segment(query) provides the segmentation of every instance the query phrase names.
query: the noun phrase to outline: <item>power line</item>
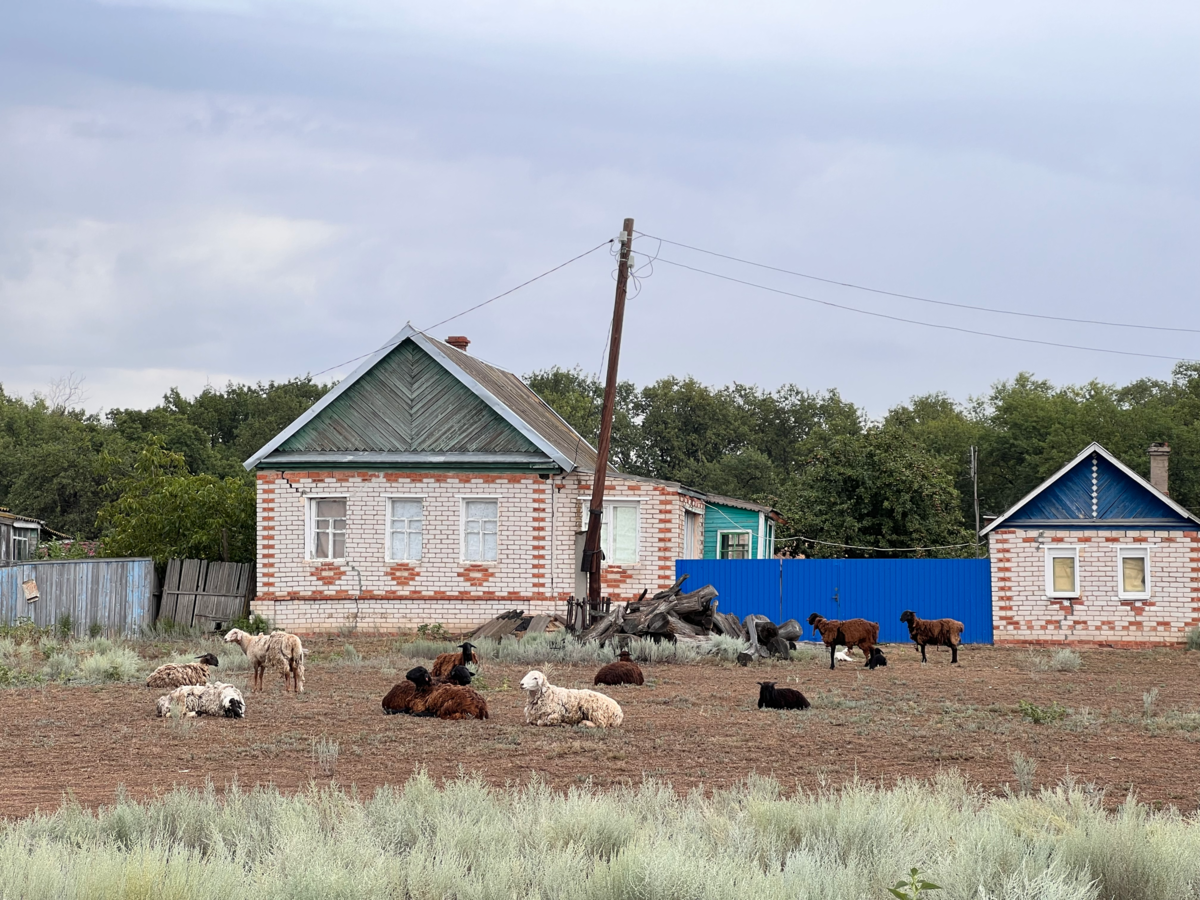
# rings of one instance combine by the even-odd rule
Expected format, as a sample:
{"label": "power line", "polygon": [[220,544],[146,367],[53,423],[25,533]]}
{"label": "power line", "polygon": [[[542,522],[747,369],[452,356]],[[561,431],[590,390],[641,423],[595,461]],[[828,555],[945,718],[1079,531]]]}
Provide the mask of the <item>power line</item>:
{"label": "power line", "polygon": [[728,276],[680,263],[660,256],[656,261],[708,276],[754,288],[815,303],[829,307],[898,322],[974,335],[1051,347],[1175,361],[1192,361],[1187,358],[1165,355],[1077,345],[1019,337],[912,319],[836,303]]}
{"label": "power line", "polygon": [[1157,331],[1200,334],[1200,329],[1151,325],[1076,318],[1026,312],[945,301],[870,287],[823,277],[757,262],[639,232],[639,235],[664,243],[751,266],[824,283],[887,296],[943,306],[1006,315],[1072,323]]}
{"label": "power line", "polygon": [[[416,330],[425,333],[440,326],[509,295],[593,253],[600,248],[612,243],[613,239],[608,239],[590,249],[523,282],[514,287],[425,328]],[[341,362],[314,373],[310,373],[308,377],[313,378],[366,358],[382,350],[397,346],[394,341],[369,352]]]}
{"label": "power line", "polygon": [[793,541],[798,541],[832,547],[847,549],[867,550],[879,552],[911,552],[961,548],[975,545],[971,543],[960,543],[956,544],[921,547],[895,548],[885,548],[860,545],[854,545],[823,541],[802,536],[794,536],[787,538],[777,538],[774,543],[783,543]]}

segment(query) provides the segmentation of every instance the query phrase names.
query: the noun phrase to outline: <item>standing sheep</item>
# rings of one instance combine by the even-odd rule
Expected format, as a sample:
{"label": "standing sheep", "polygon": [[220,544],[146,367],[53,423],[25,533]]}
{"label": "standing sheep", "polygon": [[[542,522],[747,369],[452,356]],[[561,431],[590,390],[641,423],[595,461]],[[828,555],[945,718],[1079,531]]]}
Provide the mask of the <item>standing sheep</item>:
{"label": "standing sheep", "polygon": [[240,691],[234,686],[219,682],[213,682],[205,685],[192,685],[178,687],[170,693],[159,698],[156,703],[156,714],[160,717],[170,717],[172,713],[172,705],[178,707],[186,718],[204,715],[233,718],[243,718],[245,711],[244,699]]}
{"label": "standing sheep", "polygon": [[188,685],[202,685],[208,682],[209,667],[219,667],[219,660],[213,653],[206,653],[195,658],[199,661],[195,663],[169,664],[158,667],[147,679],[146,686],[152,688],[175,688]]}
{"label": "standing sheep", "polygon": [[951,647],[952,655],[951,665],[957,663],[958,648],[961,642],[961,635],[965,627],[962,622],[952,619],[924,620],[917,617],[913,611],[905,610],[899,620],[908,625],[910,636],[920,648],[923,664],[927,662],[926,653],[926,644]]}
{"label": "standing sheep", "polygon": [[594,685],[618,685],[623,684],[644,685],[644,677],[640,667],[632,661],[631,653],[627,650],[622,650],[619,655],[619,660],[607,664],[599,669],[594,678]]}
{"label": "standing sheep", "polygon": [[466,666],[472,662],[478,666],[479,660],[478,655],[475,651],[475,645],[467,642],[460,645],[461,653],[445,653],[437,656],[430,671],[431,676],[435,678],[445,677],[457,665]]}
{"label": "standing sheep", "polygon": [[841,645],[846,647],[857,646],[870,661],[873,646],[878,642],[879,625],[860,618],[844,620],[828,620],[813,612],[807,621],[821,636],[830,653],[830,667],[832,671],[835,667],[835,654],[837,646]]}
{"label": "standing sheep", "polygon": [[521,688],[529,693],[525,708],[525,716],[527,724],[539,726],[578,725],[588,727],[619,727],[623,720],[623,713],[616,701],[595,691],[567,689],[551,685],[542,672],[533,669],[521,680]]}
{"label": "standing sheep", "polygon": [[237,643],[249,660],[252,670],[252,687],[257,690],[263,689],[263,676],[266,668],[269,664],[283,675],[286,690],[293,686],[297,692],[303,692],[304,680],[303,647],[297,636],[278,630],[270,634],[251,635],[235,627],[224,636],[225,643]]}

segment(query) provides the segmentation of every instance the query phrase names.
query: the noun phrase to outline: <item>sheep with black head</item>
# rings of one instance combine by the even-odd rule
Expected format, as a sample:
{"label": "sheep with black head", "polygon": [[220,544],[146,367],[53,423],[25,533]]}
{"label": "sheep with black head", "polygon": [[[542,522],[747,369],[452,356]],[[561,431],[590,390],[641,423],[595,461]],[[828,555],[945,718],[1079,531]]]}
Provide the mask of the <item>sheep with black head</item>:
{"label": "sheep with black head", "polygon": [[869,662],[872,648],[878,642],[879,624],[859,618],[840,620],[828,620],[814,612],[808,617],[808,622],[816,632],[820,633],[823,641],[829,649],[831,670],[835,668],[835,652],[839,645],[849,647],[856,646],[861,649]]}
{"label": "sheep with black head", "polygon": [[811,704],[801,692],[794,689],[776,687],[776,682],[757,682],[760,686],[760,694],[758,702],[758,708],[785,709],[797,709],[802,710],[810,708]]}
{"label": "sheep with black head", "polygon": [[945,646],[950,647],[952,654],[951,664],[957,664],[958,649],[961,643],[961,635],[965,627],[963,623],[957,620],[946,618],[935,620],[925,620],[918,618],[912,610],[905,610],[899,620],[908,625],[910,636],[920,648],[923,663],[927,662],[926,645]]}
{"label": "sheep with black head", "polygon": [[455,665],[467,666],[473,663],[478,667],[479,659],[475,646],[467,641],[460,645],[461,653],[447,653],[438,655],[435,659],[430,672],[431,677],[438,678],[447,676]]}
{"label": "sheep with black head", "polygon": [[619,685],[623,684],[638,685],[644,685],[644,676],[639,666],[633,660],[629,650],[620,650],[619,659],[600,668],[594,678],[594,685]]}

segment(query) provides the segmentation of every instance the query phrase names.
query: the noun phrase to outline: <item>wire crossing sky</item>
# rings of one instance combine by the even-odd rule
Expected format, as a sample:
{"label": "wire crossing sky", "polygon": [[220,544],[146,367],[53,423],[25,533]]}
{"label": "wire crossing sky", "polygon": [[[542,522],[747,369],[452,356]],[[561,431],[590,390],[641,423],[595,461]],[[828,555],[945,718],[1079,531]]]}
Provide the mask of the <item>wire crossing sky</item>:
{"label": "wire crossing sky", "polygon": [[341,0],[48,0],[7,5],[0,14],[0,308],[6,342],[0,372],[4,392],[28,395],[71,373],[83,378],[88,409],[152,405],[173,385],[188,394],[230,381],[284,380],[370,353],[409,322],[469,336],[474,354],[519,373],[556,365],[594,371],[608,335],[615,264],[597,250],[633,215],[640,230],[622,348],[622,376],[642,384],[666,375],[840,392],[876,415],[916,394],[943,390],[960,401],[1024,370],[1059,383],[1168,378],[1175,360],[1200,358],[1200,56],[1200,8],[1193,3],[914,4],[788,2],[567,4]]}

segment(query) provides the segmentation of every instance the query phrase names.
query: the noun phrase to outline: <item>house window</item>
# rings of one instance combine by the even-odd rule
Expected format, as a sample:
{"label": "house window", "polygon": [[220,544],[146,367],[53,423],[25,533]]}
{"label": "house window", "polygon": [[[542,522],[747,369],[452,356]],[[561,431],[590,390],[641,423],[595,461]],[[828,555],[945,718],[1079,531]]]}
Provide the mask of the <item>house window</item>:
{"label": "house window", "polygon": [[697,536],[702,532],[699,526],[700,520],[700,516],[696,513],[685,510],[684,544],[683,553],[684,558],[694,558],[698,556],[696,544],[697,544]]}
{"label": "house window", "polygon": [[13,525],[13,559],[17,561],[35,559],[39,530],[36,526],[30,527],[19,525]]}
{"label": "house window", "polygon": [[494,499],[464,499],[463,504],[463,559],[467,561],[493,561],[497,560],[498,542],[498,501]]}
{"label": "house window", "polygon": [[389,502],[388,533],[388,561],[414,561],[422,559],[423,502],[421,498],[391,498]]}
{"label": "house window", "polygon": [[1077,597],[1079,593],[1078,564],[1078,549],[1073,547],[1066,548],[1052,548],[1047,550],[1046,567],[1046,585],[1048,595],[1052,597]]}
{"label": "house window", "polygon": [[750,540],[751,536],[749,531],[719,531],[718,536],[718,559],[750,559]]}
{"label": "house window", "polygon": [[347,498],[311,498],[310,502],[310,559],[344,559],[346,547],[346,518]]}
{"label": "house window", "polygon": [[1118,547],[1118,595],[1120,599],[1147,599],[1149,595],[1149,549],[1144,547]]}
{"label": "house window", "polygon": [[601,530],[601,547],[604,552],[606,561],[616,564],[636,564],[638,557],[637,551],[638,537],[638,502],[633,502],[605,504]]}

